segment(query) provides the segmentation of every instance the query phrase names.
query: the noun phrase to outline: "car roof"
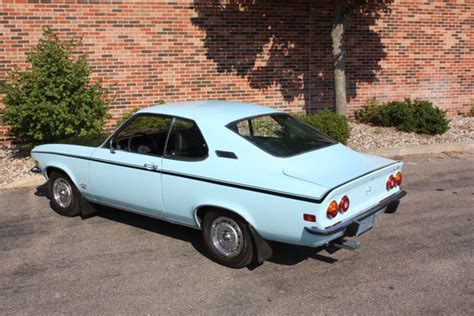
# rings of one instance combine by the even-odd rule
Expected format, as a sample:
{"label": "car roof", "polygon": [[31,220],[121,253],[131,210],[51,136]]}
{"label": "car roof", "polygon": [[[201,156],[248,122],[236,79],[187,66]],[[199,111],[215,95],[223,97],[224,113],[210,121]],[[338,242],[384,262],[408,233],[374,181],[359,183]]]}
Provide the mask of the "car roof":
{"label": "car roof", "polygon": [[280,113],[280,111],[267,107],[250,103],[239,102],[235,101],[205,100],[203,101],[199,101],[181,102],[158,105],[142,109],[138,113],[151,113],[175,116],[195,120],[196,122],[215,123],[222,126],[237,120],[253,116],[276,113]]}

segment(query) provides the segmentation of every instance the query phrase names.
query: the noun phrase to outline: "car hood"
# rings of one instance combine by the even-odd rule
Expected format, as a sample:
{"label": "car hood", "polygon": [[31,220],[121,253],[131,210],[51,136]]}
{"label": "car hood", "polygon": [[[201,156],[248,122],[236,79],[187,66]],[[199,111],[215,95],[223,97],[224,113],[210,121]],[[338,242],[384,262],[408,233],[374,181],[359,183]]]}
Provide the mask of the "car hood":
{"label": "car hood", "polygon": [[292,177],[326,187],[332,188],[365,174],[394,162],[393,160],[356,152],[341,144],[337,144],[320,149],[292,157],[287,158],[283,169],[283,173],[288,176]]}

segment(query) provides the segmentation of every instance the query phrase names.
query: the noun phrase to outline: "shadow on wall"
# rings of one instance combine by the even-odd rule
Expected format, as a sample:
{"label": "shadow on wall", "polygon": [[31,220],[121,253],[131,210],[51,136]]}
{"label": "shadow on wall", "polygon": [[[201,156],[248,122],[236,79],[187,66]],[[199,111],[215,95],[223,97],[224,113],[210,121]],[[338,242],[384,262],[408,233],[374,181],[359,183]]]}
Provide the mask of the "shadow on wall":
{"label": "shadow on wall", "polygon": [[[333,107],[333,77],[331,47],[331,30],[333,18],[333,0],[314,1],[308,0],[283,1],[277,0],[258,1],[240,0],[194,0],[194,8],[198,16],[192,19],[192,23],[206,33],[204,44],[207,58],[215,62],[218,72],[234,73],[248,79],[250,87],[263,91],[275,85],[279,87],[284,100],[288,103],[304,97],[304,110],[309,114],[317,109]],[[370,28],[393,0],[381,0],[382,4],[373,5],[352,15],[348,22],[348,31],[346,36],[347,58],[346,62],[347,98],[351,100],[357,96],[357,84],[363,82],[371,83],[377,80],[376,73],[380,68],[379,62],[386,57],[380,36]]]}

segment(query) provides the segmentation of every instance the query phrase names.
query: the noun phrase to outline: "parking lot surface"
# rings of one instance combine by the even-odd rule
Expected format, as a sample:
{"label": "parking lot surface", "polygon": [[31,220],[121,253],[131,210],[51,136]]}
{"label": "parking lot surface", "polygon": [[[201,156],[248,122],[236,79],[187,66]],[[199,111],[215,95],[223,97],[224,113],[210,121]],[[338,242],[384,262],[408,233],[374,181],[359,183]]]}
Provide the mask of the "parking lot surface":
{"label": "parking lot surface", "polygon": [[382,214],[377,219],[375,228],[356,239],[363,247],[354,251],[342,250],[332,253],[280,244],[275,245],[273,259],[256,268],[235,270],[217,265],[205,256],[199,231],[105,207],[97,216],[87,219],[62,217],[51,211],[44,187],[0,192],[0,314],[182,314],[186,313],[209,314],[287,314],[291,313],[318,314],[474,314],[474,155],[446,155],[405,158],[404,188],[409,193],[395,214]]}

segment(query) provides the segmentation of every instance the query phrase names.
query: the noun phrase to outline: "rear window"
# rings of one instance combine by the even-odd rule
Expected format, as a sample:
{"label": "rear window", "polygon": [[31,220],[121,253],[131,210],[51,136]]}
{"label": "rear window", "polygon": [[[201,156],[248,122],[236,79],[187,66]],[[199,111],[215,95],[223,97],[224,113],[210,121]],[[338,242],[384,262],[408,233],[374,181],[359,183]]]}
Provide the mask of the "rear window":
{"label": "rear window", "polygon": [[269,115],[259,116],[245,119],[231,123],[226,126],[256,146],[270,154],[279,157],[289,157],[331,145],[337,142],[313,127],[301,122],[289,115],[280,113]]}

